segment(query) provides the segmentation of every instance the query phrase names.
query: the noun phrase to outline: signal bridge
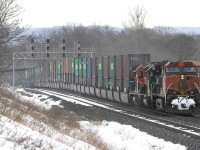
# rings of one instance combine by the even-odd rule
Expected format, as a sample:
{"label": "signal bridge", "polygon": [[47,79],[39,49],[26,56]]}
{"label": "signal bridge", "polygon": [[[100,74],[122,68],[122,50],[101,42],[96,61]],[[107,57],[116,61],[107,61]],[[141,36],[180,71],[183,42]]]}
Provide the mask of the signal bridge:
{"label": "signal bridge", "polygon": [[[93,57],[94,51],[96,49],[92,48],[80,48],[80,42],[74,42],[74,48],[65,48],[65,40],[64,38],[61,45],[61,49],[59,48],[51,48],[50,50],[49,43],[49,39],[47,39],[47,43],[41,48],[34,49],[34,41],[32,38],[31,43],[31,44],[27,46],[27,51],[25,52],[17,52],[13,53],[13,87],[15,87],[15,63],[17,63],[17,60],[27,61],[31,61],[34,62],[34,60],[55,60],[67,58],[74,57]],[[34,66],[33,64],[32,68]],[[23,67],[25,66],[20,66]],[[44,48],[45,47],[47,48]]]}
{"label": "signal bridge", "polygon": [[30,60],[41,59],[39,60],[46,59],[62,59],[66,57],[93,57],[94,49],[90,49],[84,48],[85,49],[81,49],[81,51],[75,51],[72,49],[67,50],[69,51],[47,51],[49,52],[42,51],[26,52],[19,52],[13,53],[13,60],[20,59],[27,60],[25,59],[29,60],[32,59]]}

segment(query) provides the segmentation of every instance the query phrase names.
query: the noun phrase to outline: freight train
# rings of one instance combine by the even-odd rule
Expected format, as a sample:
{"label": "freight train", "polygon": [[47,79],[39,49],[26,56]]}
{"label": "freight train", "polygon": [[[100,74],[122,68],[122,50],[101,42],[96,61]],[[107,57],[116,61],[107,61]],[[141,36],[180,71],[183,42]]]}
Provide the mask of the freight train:
{"label": "freight train", "polygon": [[111,100],[130,105],[136,104],[155,109],[177,114],[191,114],[195,111],[199,111],[200,97],[200,75],[199,77],[200,70],[199,66],[190,61],[185,61],[171,62],[167,61],[159,62],[150,62],[150,54],[126,54],[128,55],[112,56],[106,56],[87,58],[76,57],[74,58],[64,58],[60,60],[53,60],[46,62],[38,62],[36,66],[25,71],[26,86],[38,87],[62,89],[66,89],[84,93],[109,100]]}

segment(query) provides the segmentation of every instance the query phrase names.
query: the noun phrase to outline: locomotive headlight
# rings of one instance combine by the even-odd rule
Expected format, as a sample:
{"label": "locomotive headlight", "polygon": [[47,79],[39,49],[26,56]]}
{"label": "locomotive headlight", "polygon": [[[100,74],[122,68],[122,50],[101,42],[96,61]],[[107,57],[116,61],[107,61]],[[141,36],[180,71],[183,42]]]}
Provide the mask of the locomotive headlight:
{"label": "locomotive headlight", "polygon": [[184,79],[184,75],[181,75],[181,80],[183,80]]}

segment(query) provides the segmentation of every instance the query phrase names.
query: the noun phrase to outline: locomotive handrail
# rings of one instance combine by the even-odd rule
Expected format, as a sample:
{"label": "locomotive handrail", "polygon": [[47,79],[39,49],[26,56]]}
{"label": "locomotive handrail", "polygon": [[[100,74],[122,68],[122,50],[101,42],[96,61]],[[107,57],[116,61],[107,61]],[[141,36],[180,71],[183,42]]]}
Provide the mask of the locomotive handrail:
{"label": "locomotive handrail", "polygon": [[199,93],[200,93],[200,90],[197,84],[198,83],[193,83],[196,87],[197,88]]}
{"label": "locomotive handrail", "polygon": [[171,82],[167,88],[166,92],[165,93],[165,106],[166,104],[167,93],[170,87],[173,83],[172,84]]}

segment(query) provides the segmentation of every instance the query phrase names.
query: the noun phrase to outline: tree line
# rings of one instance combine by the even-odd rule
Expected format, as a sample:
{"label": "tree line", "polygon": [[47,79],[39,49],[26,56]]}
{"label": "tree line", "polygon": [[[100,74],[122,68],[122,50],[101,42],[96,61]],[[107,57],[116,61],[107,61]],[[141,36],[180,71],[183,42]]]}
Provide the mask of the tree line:
{"label": "tree line", "polygon": [[200,52],[199,50],[200,46],[200,35],[190,35],[182,33],[178,33],[175,29],[168,27],[157,27],[152,29],[148,28],[139,28],[141,29],[133,28],[115,28],[108,26],[101,26],[95,25],[87,27],[86,26],[69,24],[69,25],[61,27],[45,29],[41,29],[32,33],[29,37],[36,39],[36,45],[40,46],[39,43],[44,42],[48,37],[50,40],[50,46],[58,48],[61,43],[62,38],[66,40],[66,47],[73,47],[73,43],[76,41],[80,41],[81,47],[88,48],[92,47],[95,48],[95,56],[114,55],[129,54],[137,54],[150,53],[151,55],[152,61],[171,60],[177,61],[180,60],[198,59]]}
{"label": "tree line", "polygon": [[132,13],[131,9],[128,14],[129,18],[128,22],[123,24],[123,28],[116,28],[109,26],[100,26],[95,24],[91,26],[85,26],[78,24],[69,23],[65,26],[49,28],[43,28],[35,30],[31,29],[28,32],[26,27],[20,27],[21,21],[18,16],[24,11],[16,2],[16,0],[0,0],[0,66],[7,64],[11,64],[12,59],[12,53],[18,51],[27,51],[27,46],[30,42],[30,39],[35,39],[35,47],[42,47],[45,42],[47,38],[50,39],[50,47],[57,48],[61,45],[62,38],[66,40],[66,47],[73,47],[74,42],[80,41],[81,47],[88,48],[95,48],[95,56],[114,55],[129,54],[142,54],[147,53],[151,54],[152,61],[172,60],[173,61],[184,60],[199,59],[200,53],[200,36],[198,35],[186,34],[178,32],[174,29],[170,27],[159,27],[149,28],[145,27],[145,18],[147,13],[143,7],[136,7]]}

